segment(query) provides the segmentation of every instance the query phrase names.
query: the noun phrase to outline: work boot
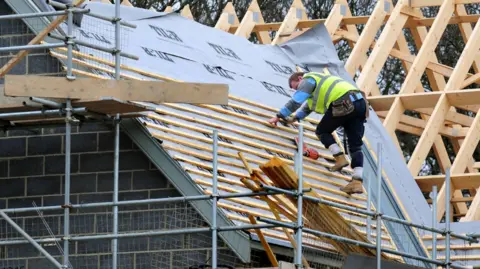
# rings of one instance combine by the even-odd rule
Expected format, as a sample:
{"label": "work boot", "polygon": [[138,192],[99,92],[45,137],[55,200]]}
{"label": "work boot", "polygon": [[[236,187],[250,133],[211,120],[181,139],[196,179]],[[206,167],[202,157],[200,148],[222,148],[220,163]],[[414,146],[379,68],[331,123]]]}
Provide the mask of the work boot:
{"label": "work boot", "polygon": [[353,194],[362,194],[363,192],[363,188],[362,181],[361,181],[357,179],[352,179],[349,184],[348,184],[345,186],[340,188],[340,190],[350,195]]}
{"label": "work boot", "polygon": [[345,154],[342,153],[338,153],[340,154],[334,155],[335,161],[336,161],[334,165],[330,170],[333,171],[339,171],[345,167],[349,165],[349,164],[346,158]]}

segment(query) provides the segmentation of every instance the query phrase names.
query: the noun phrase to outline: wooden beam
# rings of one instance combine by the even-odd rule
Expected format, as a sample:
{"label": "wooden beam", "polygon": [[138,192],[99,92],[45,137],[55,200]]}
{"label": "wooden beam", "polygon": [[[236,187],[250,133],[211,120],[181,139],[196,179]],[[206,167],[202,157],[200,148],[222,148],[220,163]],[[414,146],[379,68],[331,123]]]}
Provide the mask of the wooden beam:
{"label": "wooden beam", "polygon": [[[367,60],[366,54],[370,46],[374,40],[376,34],[381,27],[385,18],[393,5],[390,0],[386,1],[378,1],[376,5],[374,10],[371,15],[371,19],[368,21],[363,30],[361,35],[351,53],[345,65],[346,71],[352,76],[354,76],[358,68],[366,62],[366,61],[362,63],[362,58]],[[389,5],[388,10],[385,5]]]}
{"label": "wooden beam", "polygon": [[[413,17],[408,19],[406,23],[401,28],[415,28],[421,26],[432,26],[436,18],[426,18],[420,19]],[[480,14],[471,14],[473,15],[452,16],[448,22],[448,24],[471,23],[476,23],[480,17]],[[371,16],[369,15],[367,16],[357,16],[349,18],[344,18],[341,23],[341,25],[350,25],[367,24]],[[273,23],[257,24],[254,29],[256,31],[277,31],[280,27],[282,23],[278,22],[271,22]],[[316,19],[310,20],[300,20],[298,23],[298,28],[310,28],[316,26],[314,25],[325,23],[326,19]],[[391,15],[387,15],[384,21],[385,22],[390,19]],[[237,27],[232,27],[235,29]]]}
{"label": "wooden beam", "polygon": [[421,137],[417,144],[415,149],[408,164],[408,167],[413,176],[417,175],[420,170],[422,166],[423,162],[428,154],[433,143],[445,119],[447,113],[450,107],[448,100],[445,94],[442,94],[436,106],[432,115],[429,120]]}
{"label": "wooden beam", "polygon": [[[467,165],[467,161],[471,161],[472,156],[474,152],[477,147],[480,140],[480,111],[478,111],[475,118],[474,123],[471,127],[463,143],[454,163],[458,165],[454,167],[451,167],[456,169],[456,171],[464,171]],[[474,199],[470,207],[467,212],[465,217],[460,220],[461,222],[468,221],[478,220],[480,217],[479,207],[480,203],[480,195],[478,195],[480,190],[477,190],[477,194]]]}
{"label": "wooden beam", "polygon": [[346,15],[346,11],[349,5],[345,5],[345,1],[336,1],[335,4],[330,12],[328,17],[324,24],[330,36],[333,36],[339,27],[342,20]]}
{"label": "wooden beam", "polygon": [[[458,26],[462,35],[462,37],[466,45],[472,34],[473,30],[471,23],[459,23]],[[457,4],[455,10],[455,14],[458,16],[463,16],[468,15],[468,14],[464,5],[463,4],[459,4],[457,0]],[[480,72],[480,54],[476,54],[474,62],[473,67],[476,73]],[[467,87],[462,85],[462,88]]]}
{"label": "wooden beam", "polygon": [[[265,238],[263,232],[260,230],[262,229],[255,229],[255,231],[260,240],[262,245],[266,252],[272,266],[278,266],[278,262],[268,242]],[[252,225],[256,225],[257,223],[255,219],[252,215],[248,215],[249,220]]]}
{"label": "wooden beam", "polygon": [[[417,110],[434,107],[442,95],[446,95],[447,98],[452,106],[458,107],[478,104],[478,100],[480,99],[480,87],[479,89],[457,90],[451,90],[444,92],[443,91],[437,92],[429,92],[415,93],[391,95],[373,96],[368,97],[369,102],[375,110],[386,111],[393,105],[395,99],[400,98],[405,104],[405,109],[410,110]],[[477,108],[474,112],[478,112]],[[469,117],[464,115],[462,116]]]}
{"label": "wooden beam", "polygon": [[110,97],[117,98],[121,100],[136,101],[166,102],[171,103],[214,104],[228,104],[228,85],[224,84],[190,83],[167,82],[153,81],[119,80],[120,81],[85,78],[80,78],[70,81],[62,77],[55,77],[24,75],[7,75],[5,81],[5,96],[14,96],[56,98],[89,99],[95,99],[105,97]]}
{"label": "wooden beam", "polygon": [[409,6],[412,7],[418,8],[421,7],[438,6],[442,5],[443,1],[444,0],[410,0],[410,2]]}
{"label": "wooden beam", "polygon": [[301,0],[294,0],[289,10],[280,27],[277,32],[275,37],[271,44],[276,45],[283,43],[287,37],[292,34],[295,30],[297,26],[298,22],[304,18],[308,18],[306,12]]}
{"label": "wooden beam", "polygon": [[[476,188],[480,187],[480,173],[461,173],[459,174],[451,174],[451,180],[454,185],[457,189],[465,189]],[[431,191],[433,186],[441,187],[445,180],[445,175],[433,175],[429,176],[419,176],[415,177],[416,182],[423,191]]]}
{"label": "wooden beam", "polygon": [[388,57],[390,50],[392,49],[408,18],[402,11],[405,6],[405,0],[400,0],[397,4],[384,28],[380,37],[357,81],[357,86],[368,95],[372,89],[381,70]]}
{"label": "wooden beam", "polygon": [[448,23],[448,19],[453,13],[454,9],[454,5],[453,0],[444,0],[438,13],[436,17],[435,21],[427,35],[413,63],[411,72],[409,72],[403,83],[399,93],[410,93],[414,91],[416,85],[419,81],[425,70],[428,63],[432,57],[443,33]]}
{"label": "wooden beam", "polygon": [[[253,31],[254,27],[257,23],[265,23],[259,6],[257,0],[253,0],[250,5],[241,22],[239,26],[235,32],[235,35],[242,36],[248,39]],[[261,44],[267,44],[271,43],[271,39],[268,31],[257,31],[257,36]]]}
{"label": "wooden beam", "polygon": [[183,9],[182,9],[180,13],[181,15],[182,16],[193,20],[193,15],[190,9],[189,4],[188,4],[186,5],[185,5]]}
{"label": "wooden beam", "polygon": [[[41,42],[49,33],[57,28],[63,21],[67,19],[67,15],[63,15],[58,17],[54,20],[44,29],[29,42],[28,45],[35,45]],[[29,50],[23,50],[19,52],[4,65],[0,70],[0,78],[4,77],[8,72],[26,56],[29,52]],[[80,5],[87,0],[77,0],[74,5],[76,7],[80,6]]]}
{"label": "wooden beam", "polygon": [[[399,130],[419,136],[420,136],[424,129],[427,123],[427,120],[417,118],[403,114],[402,114],[400,118],[400,124],[396,126],[398,131]],[[467,134],[469,128],[458,128],[452,127],[444,126],[439,129],[439,134],[451,138],[464,138]],[[377,113],[381,120],[385,118],[387,114],[386,112]],[[416,129],[412,131],[407,130],[407,128],[413,127]]]}

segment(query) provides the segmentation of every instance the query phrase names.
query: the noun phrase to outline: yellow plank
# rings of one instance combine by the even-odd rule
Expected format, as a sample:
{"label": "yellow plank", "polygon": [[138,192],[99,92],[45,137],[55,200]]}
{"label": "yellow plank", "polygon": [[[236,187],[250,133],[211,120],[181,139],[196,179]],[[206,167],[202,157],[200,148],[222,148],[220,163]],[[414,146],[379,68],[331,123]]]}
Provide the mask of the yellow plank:
{"label": "yellow plank", "polygon": [[95,99],[105,97],[111,97],[131,101],[145,101],[158,102],[204,104],[228,104],[228,84],[190,83],[164,82],[157,81],[115,80],[103,80],[87,78],[80,78],[70,81],[63,77],[54,77],[27,75],[7,75],[5,81],[5,95],[10,96],[14,96],[56,98],[87,99]]}

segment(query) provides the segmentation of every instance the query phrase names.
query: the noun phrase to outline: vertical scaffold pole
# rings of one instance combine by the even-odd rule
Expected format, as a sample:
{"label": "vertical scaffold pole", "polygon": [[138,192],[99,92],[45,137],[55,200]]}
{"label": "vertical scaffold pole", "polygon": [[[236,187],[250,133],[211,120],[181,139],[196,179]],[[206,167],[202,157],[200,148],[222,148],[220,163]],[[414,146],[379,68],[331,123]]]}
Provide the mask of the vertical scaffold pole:
{"label": "vertical scaffold pole", "polygon": [[120,26],[121,28],[120,21],[121,21],[120,14],[120,0],[116,0],[115,3],[115,54],[115,76],[116,80],[120,80],[120,57],[121,59],[120,52],[121,52],[120,47]]}
{"label": "vertical scaffold pole", "polygon": [[69,229],[70,223],[69,225],[70,201],[70,186],[71,158],[71,123],[72,109],[71,100],[67,98],[66,105],[66,124],[65,147],[65,177],[64,206],[65,204],[64,211],[64,250],[63,248],[64,256],[64,267],[69,269],[69,240],[70,234]]}
{"label": "vertical scaffold pole", "polygon": [[73,65],[73,61],[72,63],[73,57],[73,43],[74,45],[73,38],[73,12],[72,10],[73,6],[69,4],[67,11],[67,79],[70,80],[74,80],[75,78],[72,71]]}
{"label": "vertical scaffold pole", "polygon": [[[367,184],[367,211],[371,212],[371,205],[372,201],[370,200],[372,199],[371,192],[371,179],[368,179]],[[372,239],[371,236],[371,226],[372,220],[371,216],[367,216],[367,225],[366,229],[367,235],[367,239],[370,243]]]}
{"label": "vertical scaffold pole", "polygon": [[218,130],[215,129],[213,132],[213,184],[212,182],[213,189],[212,193],[213,201],[212,205],[213,209],[212,218],[212,269],[217,269],[217,212],[218,192],[217,181],[218,169],[217,165],[218,159]]}
{"label": "vertical scaffold pole", "polygon": [[451,200],[450,189],[451,185],[450,184],[450,168],[447,168],[446,170],[445,187],[445,191],[447,199],[446,198],[445,212],[446,234],[446,238],[445,242],[446,246],[445,261],[446,265],[446,269],[450,269],[450,217],[450,198]]}
{"label": "vertical scaffold pole", "polygon": [[[437,216],[436,212],[437,208],[437,186],[433,186],[432,193],[432,228],[436,229],[436,224],[437,220],[436,216]],[[437,245],[436,247],[437,239],[437,234],[436,232],[432,232],[433,239],[432,240],[432,259],[434,259],[435,260],[437,256]]]}
{"label": "vertical scaffold pole", "polygon": [[377,249],[376,253],[377,257],[377,269],[381,269],[381,235],[382,231],[381,226],[382,228],[381,221],[381,197],[382,175],[382,160],[383,156],[382,147],[381,143],[378,143],[378,153],[377,176],[377,203],[376,207],[377,211],[376,222],[376,245]]}
{"label": "vertical scaffold pole", "polygon": [[[119,122],[120,120],[120,116],[121,115],[117,114],[114,120],[115,131],[114,148],[114,176],[113,199],[114,204],[113,209],[113,234],[116,235],[118,234],[118,205],[115,205],[118,203],[119,187],[119,146],[120,126]],[[118,261],[118,239],[114,238],[112,241],[112,268],[115,269],[119,267],[117,267]]]}
{"label": "vertical scaffold pole", "polygon": [[298,191],[297,204],[297,225],[296,238],[297,243],[296,256],[295,254],[297,268],[303,268],[302,259],[302,237],[303,219],[302,215],[303,215],[302,211],[303,205],[303,145],[304,141],[303,130],[303,124],[298,125],[299,138],[297,158],[298,162],[297,161],[298,179],[298,186],[297,193]]}

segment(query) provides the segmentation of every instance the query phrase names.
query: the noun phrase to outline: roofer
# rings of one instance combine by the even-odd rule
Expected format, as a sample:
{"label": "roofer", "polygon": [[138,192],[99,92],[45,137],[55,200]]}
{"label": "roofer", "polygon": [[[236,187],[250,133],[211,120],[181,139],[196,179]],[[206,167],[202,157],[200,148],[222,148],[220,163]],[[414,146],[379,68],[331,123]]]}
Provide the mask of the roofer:
{"label": "roofer", "polygon": [[[313,72],[306,73],[302,72],[294,72],[289,79],[289,86],[297,91],[293,96],[279,112],[276,116],[268,121],[272,125],[276,126],[277,122],[281,120],[291,123],[295,121],[300,121],[306,117],[313,111],[324,115],[317,127],[315,132],[317,136],[324,145],[331,152],[335,159],[335,163],[331,170],[338,171],[349,165],[346,157],[333,137],[332,132],[342,125],[345,134],[348,140],[348,148],[352,159],[351,166],[355,171],[349,184],[340,189],[348,194],[359,193],[363,193],[363,155],[361,149],[363,143],[362,139],[364,134],[364,124],[368,115],[368,103],[363,92],[354,85],[343,79],[337,76]],[[307,104],[302,109],[298,110],[302,105],[307,100]],[[297,110],[299,111],[293,116],[289,116]]]}

